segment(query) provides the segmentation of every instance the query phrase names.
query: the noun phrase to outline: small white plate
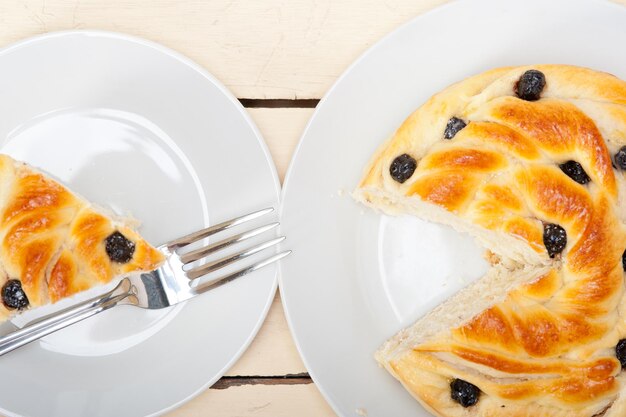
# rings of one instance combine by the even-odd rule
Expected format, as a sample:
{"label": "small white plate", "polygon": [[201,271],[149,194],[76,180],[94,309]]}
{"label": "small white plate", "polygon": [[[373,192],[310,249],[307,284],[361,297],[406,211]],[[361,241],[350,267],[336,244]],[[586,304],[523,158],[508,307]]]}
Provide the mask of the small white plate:
{"label": "small white plate", "polygon": [[[153,43],[112,33],[82,31],[55,33],[27,40],[0,51],[0,151],[43,169],[91,201],[141,220],[140,230],[148,241],[156,245],[213,223],[278,203],[279,183],[272,160],[259,133],[242,106],[219,82],[185,57]],[[140,416],[157,414],[176,407],[216,381],[242,354],[259,329],[275,294],[277,268],[269,267],[182,305],[164,311],[149,311],[121,306],[0,358],[0,412],[12,415],[53,416]]]}
{"label": "small white plate", "polygon": [[372,355],[383,342],[469,282],[483,274],[487,267],[481,251],[468,236],[461,236],[447,228],[413,219],[381,216],[355,203],[349,195],[356,185],[371,154],[400,124],[406,117],[432,95],[452,83],[494,67],[539,63],[568,63],[607,71],[626,79],[626,57],[619,53],[626,41],[626,8],[604,1],[564,0],[461,0],[450,3],[417,18],[385,38],[366,53],[344,74],[320,103],[304,134],[293,160],[283,190],[281,226],[294,253],[282,263],[279,283],[286,314],[298,348],[311,375],[335,411],[341,416],[396,417],[424,417],[429,415],[387,372],[377,366]]}

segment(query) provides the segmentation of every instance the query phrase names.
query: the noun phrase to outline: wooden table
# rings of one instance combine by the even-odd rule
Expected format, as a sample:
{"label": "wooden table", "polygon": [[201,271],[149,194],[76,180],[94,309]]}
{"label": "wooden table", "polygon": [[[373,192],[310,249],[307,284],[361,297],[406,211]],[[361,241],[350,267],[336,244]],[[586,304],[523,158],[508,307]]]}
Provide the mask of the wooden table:
{"label": "wooden table", "polygon": [[[440,4],[446,0],[276,0],[249,1],[223,0],[1,0],[0,5],[0,46],[31,36],[51,31],[74,29],[97,29],[127,33],[158,42],[190,57],[222,81],[248,109],[267,142],[282,180],[298,140],[317,103],[337,78],[358,56],[379,39],[413,17]],[[335,415],[312,382],[296,350],[284,317],[279,295],[277,295],[264,325],[248,350],[233,368],[210,389],[171,413],[170,417],[210,416],[254,417],[329,417]]]}

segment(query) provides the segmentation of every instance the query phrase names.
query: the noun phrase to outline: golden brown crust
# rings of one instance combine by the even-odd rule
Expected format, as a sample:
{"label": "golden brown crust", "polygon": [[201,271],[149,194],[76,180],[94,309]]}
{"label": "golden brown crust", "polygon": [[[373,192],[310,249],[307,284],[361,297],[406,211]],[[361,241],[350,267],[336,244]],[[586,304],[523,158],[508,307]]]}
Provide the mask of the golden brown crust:
{"label": "golden brown crust", "polygon": [[90,288],[89,282],[85,282],[85,277],[78,274],[78,267],[72,256],[71,252],[64,249],[55,263],[51,271],[48,286],[50,300],[54,302]]}
{"label": "golden brown crust", "polygon": [[[4,187],[0,192],[0,267],[3,271],[1,285],[8,279],[19,279],[32,307],[59,300],[97,285],[108,282],[115,277],[125,273],[152,270],[159,266],[164,256],[144,240],[135,232],[102,214],[54,180],[4,155],[0,155],[0,179]],[[107,255],[104,241],[113,231],[119,231],[136,245],[131,261],[125,263],[112,262]],[[6,317],[12,313],[2,305],[0,317]]]}
{"label": "golden brown crust", "polygon": [[[427,409],[436,415],[462,417],[486,416],[495,417],[565,417],[586,416],[591,417],[610,406],[617,396],[621,380],[614,376],[616,365],[614,361],[600,360],[582,364],[574,361],[552,364],[546,367],[546,373],[538,370],[524,375],[529,378],[519,383],[510,384],[507,379],[481,379],[477,374],[455,366],[447,360],[452,356],[447,352],[438,356],[418,351],[411,351],[390,365],[392,370],[410,392],[414,394]],[[450,381],[456,377],[480,386],[482,391],[478,403],[470,408],[464,408],[450,398]],[[478,360],[488,363],[482,355],[478,355]],[[565,374],[560,375],[556,372],[565,370]],[[540,378],[531,378],[539,372]],[[554,374],[559,377],[556,383]],[[561,404],[568,404],[565,408]]]}
{"label": "golden brown crust", "polygon": [[[385,202],[414,198],[443,208],[470,224],[512,237],[540,255],[538,266],[552,265],[552,271],[510,292],[504,299],[457,328],[386,358],[384,364],[429,410],[440,416],[527,416],[589,417],[607,410],[626,388],[614,352],[618,340],[626,337],[626,321],[619,313],[625,298],[622,256],[626,247],[626,228],[623,223],[625,174],[614,169],[611,156],[626,143],[626,83],[608,74],[570,66],[542,65],[531,67],[505,68],[472,77],[439,93],[410,116],[372,159],[358,188],[363,198],[375,206],[380,195],[388,196]],[[515,96],[515,86],[522,73],[533,67],[546,75],[546,86],[539,101],[525,101]],[[450,399],[450,380],[459,377],[478,386],[484,395],[479,404],[466,410]],[[550,259],[542,238],[545,223],[556,223],[567,231],[567,246],[556,259]],[[395,182],[388,171],[395,156],[407,153],[419,162],[413,175],[403,183]],[[589,177],[589,184],[580,184],[564,173],[559,165],[572,160],[578,162]],[[450,140],[442,138],[446,123],[452,117],[460,117],[469,124]]]}

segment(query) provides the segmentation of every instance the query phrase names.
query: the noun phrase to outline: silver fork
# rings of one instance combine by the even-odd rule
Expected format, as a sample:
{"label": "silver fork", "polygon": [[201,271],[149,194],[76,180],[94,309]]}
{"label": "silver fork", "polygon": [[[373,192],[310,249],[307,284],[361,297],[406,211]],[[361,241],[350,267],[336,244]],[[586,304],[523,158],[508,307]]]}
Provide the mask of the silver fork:
{"label": "silver fork", "polygon": [[187,270],[183,268],[216,252],[275,228],[279,223],[272,223],[246,231],[186,253],[178,253],[179,249],[215,234],[234,227],[272,212],[272,207],[226,221],[174,240],[157,248],[167,257],[164,264],[156,270],[146,273],[123,278],[115,288],[103,294],[31,322],[20,329],[0,338],[0,356],[33,341],[119,305],[131,305],[147,309],[159,309],[171,306],[195,297],[275,262],[289,255],[292,251],[285,251],[266,258],[243,268],[207,282],[200,282],[200,278],[210,273],[215,272],[231,264],[269,248],[283,241],[286,237],[278,237],[213,261],[205,263]]}

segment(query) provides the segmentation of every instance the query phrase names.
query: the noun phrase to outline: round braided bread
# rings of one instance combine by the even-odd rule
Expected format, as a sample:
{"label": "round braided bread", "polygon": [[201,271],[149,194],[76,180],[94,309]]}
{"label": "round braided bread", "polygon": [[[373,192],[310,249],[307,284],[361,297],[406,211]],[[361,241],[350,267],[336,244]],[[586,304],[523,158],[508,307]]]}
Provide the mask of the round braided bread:
{"label": "round braided bread", "polygon": [[[358,200],[389,213],[406,213],[447,224],[472,234],[496,256],[492,271],[386,343],[377,354],[378,359],[428,410],[440,416],[616,417],[626,415],[626,380],[615,348],[626,335],[626,298],[624,294],[624,256],[626,238],[626,83],[611,75],[582,68],[556,65],[496,69],[460,82],[439,93],[412,114],[372,158],[354,195]],[[457,380],[470,385],[471,401],[459,400]]]}

